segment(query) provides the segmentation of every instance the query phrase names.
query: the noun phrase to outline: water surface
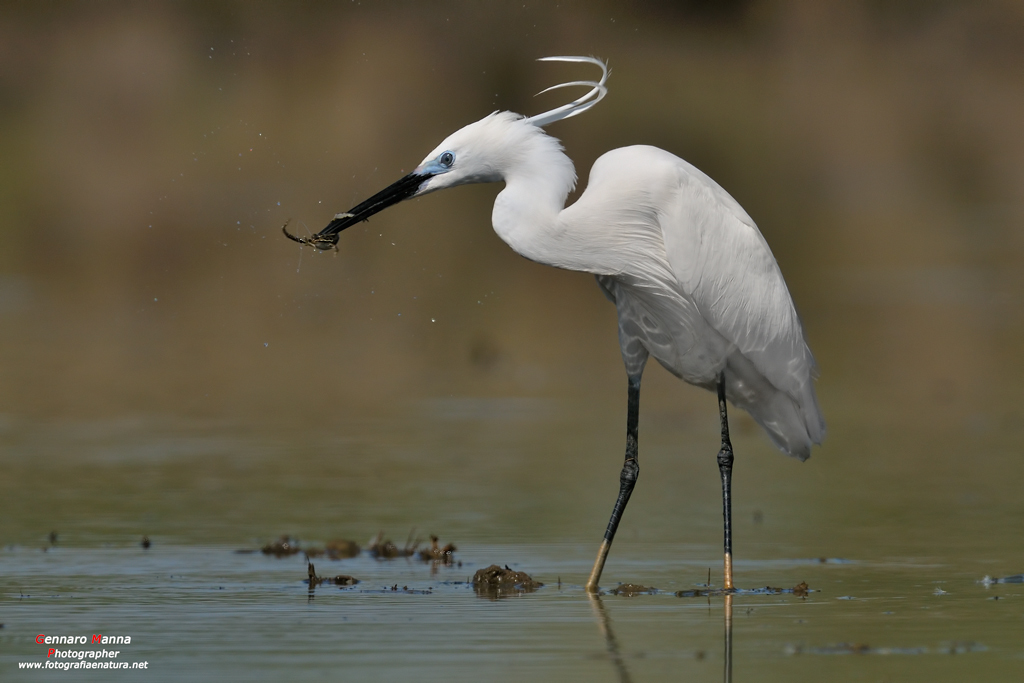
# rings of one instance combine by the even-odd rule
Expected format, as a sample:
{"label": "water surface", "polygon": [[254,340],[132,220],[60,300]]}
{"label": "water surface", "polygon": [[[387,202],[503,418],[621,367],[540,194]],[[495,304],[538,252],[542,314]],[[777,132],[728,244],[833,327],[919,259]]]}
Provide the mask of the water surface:
{"label": "water surface", "polygon": [[[340,434],[161,419],[98,423],[10,425],[5,434],[3,532],[8,542],[0,553],[0,660],[5,680],[38,680],[41,672],[18,672],[16,662],[46,659],[35,635],[130,634],[123,661],[148,661],[147,680],[178,680],[184,675],[232,680],[319,680],[337,675],[347,680],[476,680],[481,678],[596,681],[717,680],[725,675],[725,614],[722,596],[680,598],[676,593],[721,583],[720,514],[713,449],[700,455],[684,443],[706,441],[696,434],[653,426],[641,452],[643,474],[601,581],[606,590],[628,581],[658,588],[656,595],[590,597],[582,590],[616,486],[618,447],[601,443],[604,427],[573,401],[441,400],[408,405],[402,415],[342,424]],[[1018,519],[1011,496],[973,499],[953,477],[921,475],[916,484],[897,468],[863,475],[864,487],[846,487],[841,459],[798,464],[775,454],[753,433],[736,440],[755,454],[738,460],[736,474],[736,582],[742,588],[810,586],[807,597],[742,593],[732,598],[732,680],[1010,680],[1024,670],[1024,584],[982,584],[983,576],[1019,573],[1024,557],[1011,539]],[[437,566],[414,559],[314,559],[318,575],[352,574],[362,582],[350,588],[323,585],[309,591],[305,558],[245,553],[288,533],[310,547],[341,536],[364,544],[380,529],[401,546],[411,531],[422,538],[433,532],[458,546],[453,566]],[[494,562],[527,572],[546,585],[535,592],[496,600],[476,595],[469,581],[474,571]],[[906,492],[899,514],[862,507],[864,499],[889,500],[890,488]],[[102,671],[47,674],[105,681]]]}

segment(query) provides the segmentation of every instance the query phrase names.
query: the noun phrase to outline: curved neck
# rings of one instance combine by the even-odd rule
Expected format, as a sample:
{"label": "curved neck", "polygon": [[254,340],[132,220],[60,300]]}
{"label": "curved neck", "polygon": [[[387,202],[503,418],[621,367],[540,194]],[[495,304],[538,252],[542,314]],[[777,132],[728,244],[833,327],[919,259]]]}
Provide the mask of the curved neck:
{"label": "curved neck", "polygon": [[548,173],[539,171],[532,174],[511,173],[506,175],[506,187],[497,195],[492,212],[492,221],[495,232],[516,252],[533,261],[559,268],[602,275],[616,275],[623,271],[622,256],[607,243],[599,222],[586,218],[585,213],[572,210],[578,203],[566,209],[565,203],[568,192]]}
{"label": "curved neck", "polygon": [[565,207],[566,198],[575,185],[576,175],[572,162],[565,154],[558,140],[549,136],[540,129],[519,120],[513,124],[524,127],[501,157],[502,162],[493,169],[506,185],[496,198],[492,213],[492,222],[496,233],[517,253],[534,261],[560,268],[603,275],[614,275],[623,271],[623,257],[614,229],[610,231],[606,216],[601,216],[586,208],[594,203],[585,194],[569,208]]}
{"label": "curved neck", "polygon": [[492,223],[496,233],[518,253],[527,258],[550,265],[558,265],[549,260],[553,240],[558,229],[558,215],[563,210],[568,192],[560,189],[556,184],[542,177],[513,173],[505,176],[506,186],[497,196],[492,213]]}

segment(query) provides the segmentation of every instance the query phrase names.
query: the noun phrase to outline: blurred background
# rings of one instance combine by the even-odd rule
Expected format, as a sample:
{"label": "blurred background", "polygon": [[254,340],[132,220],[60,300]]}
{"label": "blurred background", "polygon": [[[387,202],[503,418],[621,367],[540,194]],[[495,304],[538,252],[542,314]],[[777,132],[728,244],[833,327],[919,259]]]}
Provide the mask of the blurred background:
{"label": "blurred background", "polygon": [[[448,133],[499,108],[534,114],[566,101],[566,91],[533,96],[548,85],[595,75],[585,67],[535,62],[540,56],[594,54],[610,63],[609,96],[586,115],[550,126],[576,164],[582,188],[593,159],[614,146],[657,144],[691,161],[723,185],[756,220],[782,266],[821,368],[819,392],[834,444],[846,443],[852,462],[897,431],[934,444],[956,433],[1001,435],[1018,445],[1024,435],[1024,403],[1021,399],[1024,268],[1024,7],[1015,2],[570,2],[422,2],[168,3],[5,2],[0,7],[0,406],[4,427],[160,418],[308,427],[330,432],[341,416],[372,416],[417,402],[493,399],[553,399],[601,406],[618,452],[625,390],[612,309],[589,276],[542,267],[518,257],[491,231],[489,210],[498,186],[471,186],[403,203],[344,233],[337,253],[316,254],[283,238],[281,224],[303,235],[405,174]],[[652,365],[645,382],[645,425],[706,421],[708,450],[715,448],[713,396],[683,385]],[[913,467],[932,463],[928,448],[883,456]]]}
{"label": "blurred background", "polygon": [[[0,2],[0,595],[7,652],[33,652],[35,633],[108,632],[151,634],[157,671],[219,661],[222,673],[257,679],[232,652],[252,651],[278,666],[312,667],[291,644],[316,649],[326,632],[362,652],[374,681],[403,653],[410,672],[422,677],[421,653],[480,676],[476,636],[510,638],[536,632],[568,649],[567,670],[602,653],[593,614],[577,599],[617,489],[626,406],[614,309],[590,277],[523,260],[498,239],[489,225],[497,185],[464,187],[408,201],[344,232],[337,253],[320,254],[284,239],[280,226],[304,235],[415,167],[449,133],[498,109],[532,115],[565,102],[571,91],[534,95],[546,86],[595,76],[596,68],[540,62],[545,55],[598,55],[611,65],[608,97],[587,113],[547,129],[562,140],[584,187],[591,163],[609,148],[638,143],[660,146],[696,164],[748,210],[771,245],[802,316],[822,374],[817,386],[830,433],[806,464],[781,457],[748,417],[733,411],[734,533],[739,586],[807,583],[823,592],[789,610],[759,612],[737,630],[737,665],[778,680],[820,680],[822,660],[779,659],[788,642],[934,647],[944,641],[981,642],[990,654],[923,660],[916,681],[1020,668],[1020,600],[994,602],[976,582],[984,575],[1007,576],[1024,570],[1024,4],[1018,1]],[[644,380],[640,454],[645,469],[606,569],[607,580],[688,589],[721,566],[718,420],[712,394],[684,385],[652,362]],[[499,628],[458,594],[390,607],[393,619],[372,628],[312,627],[301,581],[307,567],[256,555],[234,556],[285,534],[363,541],[383,529],[400,544],[412,526],[456,543],[469,571],[498,561],[520,566],[551,586],[568,586],[516,604],[529,628]],[[703,642],[717,654],[721,624],[701,609],[614,606],[626,652],[644,648],[654,669],[678,659],[680,643]],[[378,584],[430,586],[425,567],[357,561],[350,571]],[[228,612],[203,581],[238,587],[254,611]],[[377,623],[381,603],[335,592],[346,613]],[[550,643],[490,665],[523,666]],[[835,601],[837,595],[885,598],[885,603]],[[564,624],[567,609],[584,612],[575,631]]]}
{"label": "blurred background", "polygon": [[[592,161],[607,149],[637,143],[658,145],[691,161],[722,184],[753,215],[783,268],[821,367],[820,393],[826,414],[882,420],[895,409],[916,420],[1022,421],[1020,379],[1024,281],[1024,9],[1016,2],[601,2],[481,3],[465,2],[134,3],[5,2],[0,13],[0,411],[13,418],[96,418],[142,413],[319,423],[340,411],[367,411],[401,397],[625,394],[612,309],[589,276],[542,267],[518,257],[493,234],[488,217],[497,186],[468,187],[402,204],[345,233],[338,254],[315,254],[283,239],[280,226],[315,233],[332,217],[403,175],[450,132],[499,108],[530,115],[563,102],[565,91],[533,97],[547,85],[593,75],[583,67],[537,63],[546,54],[595,54],[610,62],[610,96],[588,115],[550,126],[577,166],[582,188]],[[647,402],[709,403],[710,397],[679,387],[659,369],[649,374]]]}
{"label": "blurred background", "polygon": [[[726,187],[759,223],[785,273],[822,369],[820,389],[825,410],[884,414],[896,405],[918,405],[921,416],[1022,420],[1018,386],[998,396],[1003,378],[1022,375],[1024,216],[1024,11],[1018,3],[570,2],[553,3],[398,2],[292,3],[3,3],[0,26],[0,410],[12,416],[96,417],[138,412],[314,421],[402,396],[586,394],[622,390],[613,311],[589,276],[544,268],[516,256],[492,233],[488,217],[497,186],[469,187],[403,204],[344,234],[338,256],[303,250],[282,238],[280,225],[316,232],[333,216],[403,175],[450,132],[498,108],[533,114],[562,102],[565,91],[534,98],[547,85],[593,75],[579,67],[535,63],[551,54],[596,54],[611,64],[610,97],[586,116],[550,127],[576,164],[582,187],[592,160],[608,149],[637,142],[664,147],[694,163]],[[694,392],[651,381],[683,402]]]}

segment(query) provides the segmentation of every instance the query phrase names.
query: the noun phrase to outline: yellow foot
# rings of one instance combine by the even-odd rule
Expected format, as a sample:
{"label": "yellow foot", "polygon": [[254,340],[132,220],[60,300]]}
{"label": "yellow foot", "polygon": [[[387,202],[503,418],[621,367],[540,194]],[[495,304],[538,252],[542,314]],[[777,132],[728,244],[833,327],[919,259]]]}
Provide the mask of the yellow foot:
{"label": "yellow foot", "polygon": [[605,538],[600,546],[594,566],[586,584],[585,589],[590,593],[596,593],[599,589],[599,582],[610,548],[610,542]]}

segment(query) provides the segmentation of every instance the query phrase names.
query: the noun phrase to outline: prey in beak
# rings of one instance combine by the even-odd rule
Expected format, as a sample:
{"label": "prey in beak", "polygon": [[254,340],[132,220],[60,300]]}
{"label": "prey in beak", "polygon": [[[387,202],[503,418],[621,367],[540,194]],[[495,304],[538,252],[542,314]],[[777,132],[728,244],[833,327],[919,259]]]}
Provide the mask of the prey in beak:
{"label": "prey in beak", "polygon": [[318,233],[308,238],[295,236],[287,231],[287,222],[282,228],[284,235],[294,241],[324,251],[337,248],[340,232],[350,226],[367,219],[385,208],[416,195],[423,184],[435,174],[427,172],[418,172],[414,171],[346,212],[337,214],[329,224]]}

